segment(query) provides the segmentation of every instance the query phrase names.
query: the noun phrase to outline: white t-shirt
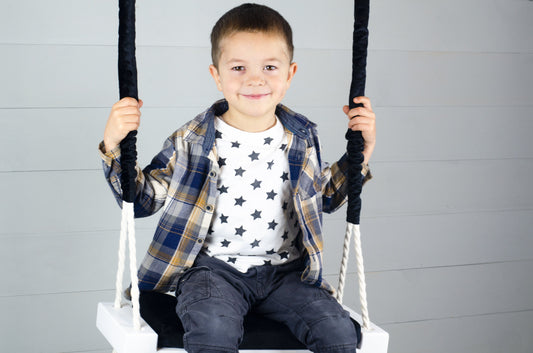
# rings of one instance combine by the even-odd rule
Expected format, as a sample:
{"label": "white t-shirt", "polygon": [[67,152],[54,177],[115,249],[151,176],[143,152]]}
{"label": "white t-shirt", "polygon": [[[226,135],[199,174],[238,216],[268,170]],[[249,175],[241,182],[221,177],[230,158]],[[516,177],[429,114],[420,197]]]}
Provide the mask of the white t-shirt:
{"label": "white t-shirt", "polygon": [[219,159],[220,174],[218,182],[217,201],[210,230],[204,245],[204,251],[209,255],[224,261],[244,273],[252,266],[277,265],[295,260],[300,254],[297,242],[299,227],[292,200],[289,172],[287,137],[280,121],[276,117],[276,124],[268,130],[257,133],[246,132],[232,127],[217,117],[215,121],[216,135],[216,148]]}

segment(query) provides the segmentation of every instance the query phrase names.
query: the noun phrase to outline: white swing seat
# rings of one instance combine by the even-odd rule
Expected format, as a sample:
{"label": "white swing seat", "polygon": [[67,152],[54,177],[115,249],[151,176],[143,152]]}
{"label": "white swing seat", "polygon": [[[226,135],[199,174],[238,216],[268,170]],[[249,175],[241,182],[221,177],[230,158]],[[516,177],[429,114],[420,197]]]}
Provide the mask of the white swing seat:
{"label": "white swing seat", "polygon": [[[141,331],[134,330],[132,316],[132,309],[131,305],[126,305],[118,309],[114,308],[113,303],[99,303],[97,310],[97,318],[96,323],[97,327],[114,349],[118,353],[187,353],[183,348],[157,348],[157,344],[158,338],[157,334],[145,321],[141,319]],[[362,329],[363,335],[363,341],[362,348],[357,350],[360,353],[387,353],[389,334],[371,322],[369,329]],[[285,349],[281,350],[249,349],[244,349],[240,352],[253,353],[292,353],[311,352],[305,349]],[[345,305],[344,307],[357,322],[362,322],[360,315],[356,313]]]}

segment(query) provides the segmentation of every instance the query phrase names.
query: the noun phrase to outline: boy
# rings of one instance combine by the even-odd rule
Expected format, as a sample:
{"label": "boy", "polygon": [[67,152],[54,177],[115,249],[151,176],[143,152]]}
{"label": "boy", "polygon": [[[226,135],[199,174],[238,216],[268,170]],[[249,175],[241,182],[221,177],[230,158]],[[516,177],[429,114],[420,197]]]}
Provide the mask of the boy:
{"label": "boy", "polygon": [[[346,156],[330,167],[322,163],[315,124],[280,104],[297,70],[297,64],[292,62],[293,50],[291,28],[279,13],[263,5],[245,4],[229,11],[219,19],[211,34],[213,64],[208,69],[225,98],[176,131],[165,143],[162,150],[143,171],[138,170],[135,207],[136,217],[148,216],[165,207],[154,237],[138,273],[140,290],[175,291],[178,301],[176,310],[185,329],[184,344],[187,352],[237,352],[242,335],[243,316],[251,309],[285,324],[312,352],[355,352],[357,341],[355,330],[349,316],[330,294],[334,291],[322,278],[322,246],[321,211],[332,212],[343,204],[346,198]],[[138,128],[142,102],[126,97],[112,107],[100,147],[107,180],[120,201],[120,142],[128,132]],[[364,157],[367,164],[375,144],[375,117],[367,97],[359,97],[354,100],[365,105],[361,108],[343,110],[350,118],[348,128],[362,131],[365,142]]]}

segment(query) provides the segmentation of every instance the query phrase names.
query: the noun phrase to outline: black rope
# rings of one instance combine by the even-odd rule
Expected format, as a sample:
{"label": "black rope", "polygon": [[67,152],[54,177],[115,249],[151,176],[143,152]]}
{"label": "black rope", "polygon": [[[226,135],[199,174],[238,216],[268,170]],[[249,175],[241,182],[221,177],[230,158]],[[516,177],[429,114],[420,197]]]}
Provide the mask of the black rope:
{"label": "black rope", "polygon": [[[119,0],[119,29],[118,52],[118,73],[120,98],[129,97],[138,99],[137,78],[137,73],[135,53],[135,0]],[[135,166],[137,154],[135,146],[137,131],[131,131],[120,144],[121,150],[121,163],[122,169],[121,182],[123,194],[123,200],[130,203],[134,201],[136,188],[135,184],[136,174]]]}
{"label": "black rope", "polygon": [[[353,103],[353,98],[364,95],[365,90],[368,35],[369,0],[354,0],[354,24],[352,54],[352,78],[349,97],[349,105],[350,109],[362,105]],[[349,169],[348,186],[349,184],[348,197],[347,221],[353,224],[359,224],[360,220],[361,204],[361,200],[360,196],[362,188],[362,183],[361,172],[362,168],[361,164],[364,160],[362,152],[364,148],[364,141],[360,131],[353,131],[349,129],[346,134]]]}

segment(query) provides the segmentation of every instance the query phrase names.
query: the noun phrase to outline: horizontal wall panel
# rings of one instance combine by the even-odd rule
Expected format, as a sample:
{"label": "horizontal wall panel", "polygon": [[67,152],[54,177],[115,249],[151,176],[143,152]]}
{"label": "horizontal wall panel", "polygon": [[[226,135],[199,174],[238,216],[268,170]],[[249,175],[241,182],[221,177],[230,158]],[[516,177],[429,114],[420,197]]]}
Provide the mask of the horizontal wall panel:
{"label": "horizontal wall panel", "polygon": [[[456,0],[439,3],[410,0],[401,2],[388,0],[372,2],[370,17],[370,47],[382,50],[480,51],[487,52],[533,52],[533,46],[528,35],[533,29],[530,19],[533,14],[533,9],[527,1],[483,0]],[[93,44],[115,45],[117,36],[117,3],[104,0],[94,0],[89,3],[61,0],[34,3],[12,0],[4,0],[4,10],[0,16],[0,43]],[[241,2],[233,0],[222,3],[212,0],[204,0],[201,5],[194,3],[183,3],[168,0],[164,1],[137,1],[137,45],[188,46],[209,46],[209,34],[214,23],[223,13]],[[315,1],[303,0],[268,0],[263,2],[277,10],[288,20],[293,29],[296,48],[329,48],[350,49],[353,15],[353,2],[348,0]],[[453,28],[449,25],[453,17]]]}
{"label": "horizontal wall panel", "polygon": [[[489,160],[485,161],[405,163],[374,163],[373,167],[376,177],[365,186],[365,203],[363,209],[363,217],[441,214],[497,210],[531,210],[533,206],[533,190],[530,186],[530,176],[533,172],[533,160]],[[21,173],[0,173],[0,193],[5,198],[0,207],[0,234],[65,232],[116,229],[119,210],[100,169],[83,171],[60,171]],[[151,217],[139,222],[152,222]],[[49,206],[53,199],[53,207]]]}
{"label": "horizontal wall panel", "polygon": [[[370,51],[369,55],[367,95],[374,98],[374,106],[492,106],[531,105],[533,94],[531,90],[533,55],[413,52]],[[0,66],[25,69],[5,72],[4,84],[0,89],[0,108],[63,107],[107,107],[117,100],[116,65],[116,49],[112,47],[90,46],[31,46],[1,45],[0,49],[6,53],[0,57]],[[209,48],[138,48],[139,94],[148,106],[204,106],[221,97],[208,73]],[[309,49],[300,51],[295,57],[300,67],[285,100],[289,106],[340,106],[345,104],[351,73],[350,53],[345,50],[322,51]]]}
{"label": "horizontal wall panel", "polygon": [[71,293],[48,295],[5,297],[0,297],[0,345],[0,352],[38,352],[45,353],[99,351],[107,350],[109,353],[112,349],[96,327],[97,302],[114,302],[114,291]]}
{"label": "horizontal wall panel", "polygon": [[[530,232],[533,227],[533,210],[527,211],[472,213],[401,217],[362,218],[361,225],[363,254],[366,271],[373,272],[400,269],[411,269],[522,260],[533,260],[533,237]],[[346,224],[345,219],[325,217],[324,244],[325,250],[324,254],[325,272],[329,274],[335,274],[339,271]],[[356,271],[355,256],[352,243],[350,250],[348,269]],[[343,208],[341,215],[346,213]]]}
{"label": "horizontal wall panel", "polygon": [[[428,320],[516,311],[533,310],[533,287],[531,283],[531,274],[533,270],[533,261],[512,262],[413,270],[403,270],[367,273],[366,277],[369,314],[372,321],[380,324]],[[360,312],[359,298],[356,274],[352,272],[347,275],[347,282],[344,292],[344,303]],[[336,285],[336,276],[326,276],[327,280]]]}
{"label": "horizontal wall panel", "polygon": [[426,321],[396,324],[382,326],[390,335],[388,353],[448,353],[452,351],[456,353],[499,353],[503,352],[522,353],[530,353],[533,346],[533,337],[530,332],[533,325],[533,311],[525,311],[525,312],[507,313],[469,317],[460,317],[434,321]]}
{"label": "horizontal wall panel", "polygon": [[[378,142],[370,163],[385,161],[393,162],[406,161],[525,158],[533,158],[533,146],[529,132],[533,130],[533,107],[475,107],[447,108],[443,107],[421,108],[398,108],[376,107]],[[14,171],[96,169],[100,167],[96,147],[103,137],[104,128],[113,102],[109,102],[109,108],[34,109],[0,109],[0,172]],[[209,103],[204,106],[176,108],[146,107],[142,109],[142,120],[137,139],[138,161],[144,167],[160,149],[164,141],[173,131],[208,107]],[[295,106],[291,108],[306,115],[317,124],[322,144],[323,160],[334,163],[345,151],[346,143],[344,136],[348,120],[339,107],[314,107]],[[21,131],[27,140],[31,140],[33,144],[19,144]],[[507,127],[502,130],[500,125],[504,115]]]}
{"label": "horizontal wall panel", "polygon": [[[1,267],[0,274],[3,279],[4,288],[0,296],[34,295],[44,293],[60,293],[114,289],[118,259],[119,231],[115,231],[89,232],[82,232],[66,234],[45,234],[6,236],[1,236],[0,259]],[[139,265],[147,250],[155,229],[136,229],[137,255],[137,264]],[[127,250],[124,280],[124,286],[129,285],[129,253]],[[8,264],[17,264],[14,268]]]}

